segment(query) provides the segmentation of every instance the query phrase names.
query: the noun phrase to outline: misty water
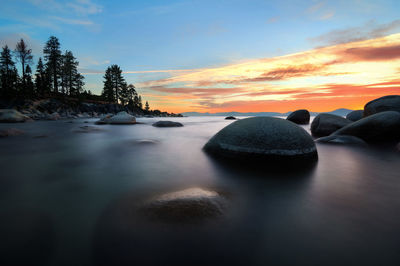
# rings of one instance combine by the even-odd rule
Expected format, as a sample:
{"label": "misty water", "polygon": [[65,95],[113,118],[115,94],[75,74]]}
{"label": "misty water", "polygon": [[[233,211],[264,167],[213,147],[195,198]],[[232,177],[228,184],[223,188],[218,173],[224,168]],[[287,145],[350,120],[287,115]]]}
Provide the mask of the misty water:
{"label": "misty water", "polygon": [[[138,125],[99,125],[102,131],[86,133],[76,132],[83,126],[94,126],[95,119],[80,119],[72,121],[41,121],[19,124],[1,124],[0,129],[13,127],[25,131],[25,135],[0,139],[0,234],[1,238],[0,255],[4,265],[62,265],[272,265],[400,265],[400,153],[396,149],[318,144],[319,161],[313,168],[295,172],[261,170],[222,163],[204,153],[201,148],[214,134],[231,122],[221,117],[187,117],[170,119],[184,124],[183,128],[155,128],[150,125],[160,118],[138,118]],[[213,223],[183,225],[151,223],[139,226],[130,222],[133,202],[156,195],[192,187],[197,187],[219,192],[227,196],[229,203],[226,217]]]}

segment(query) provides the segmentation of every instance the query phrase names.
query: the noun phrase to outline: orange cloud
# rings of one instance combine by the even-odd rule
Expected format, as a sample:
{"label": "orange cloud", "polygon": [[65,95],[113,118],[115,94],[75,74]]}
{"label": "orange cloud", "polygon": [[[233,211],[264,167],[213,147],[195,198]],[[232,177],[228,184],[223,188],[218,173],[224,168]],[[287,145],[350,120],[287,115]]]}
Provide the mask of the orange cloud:
{"label": "orange cloud", "polygon": [[278,111],[285,112],[298,108],[307,108],[313,111],[328,111],[335,108],[361,108],[368,100],[388,94],[399,94],[400,90],[399,76],[400,54],[400,34],[395,34],[384,37],[368,40],[335,45],[278,57],[257,59],[215,68],[195,69],[171,73],[170,78],[147,81],[137,85],[151,95],[151,100],[158,108],[175,112],[180,111],[207,111],[211,112],[228,111]]}

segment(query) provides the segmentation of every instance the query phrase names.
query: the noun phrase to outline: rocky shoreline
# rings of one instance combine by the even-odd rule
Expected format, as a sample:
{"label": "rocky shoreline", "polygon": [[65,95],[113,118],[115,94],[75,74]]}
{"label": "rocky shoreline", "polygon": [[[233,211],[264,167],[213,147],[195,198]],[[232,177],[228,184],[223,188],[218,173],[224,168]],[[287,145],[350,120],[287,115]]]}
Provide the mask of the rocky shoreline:
{"label": "rocky shoreline", "polygon": [[137,107],[123,106],[118,104],[110,103],[95,102],[83,101],[81,102],[74,99],[59,99],[47,98],[49,99],[27,100],[20,100],[6,101],[0,100],[0,109],[13,109],[33,120],[56,120],[65,119],[88,118],[100,118],[108,115],[112,115],[124,111],[136,117],[182,117],[182,115],[154,110],[146,111]]}

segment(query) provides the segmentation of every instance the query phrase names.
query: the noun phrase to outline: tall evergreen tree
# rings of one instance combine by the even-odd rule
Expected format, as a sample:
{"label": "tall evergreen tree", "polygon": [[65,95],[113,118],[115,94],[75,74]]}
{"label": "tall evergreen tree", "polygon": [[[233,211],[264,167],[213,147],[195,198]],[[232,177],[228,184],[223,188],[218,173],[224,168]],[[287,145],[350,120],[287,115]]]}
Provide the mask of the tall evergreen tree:
{"label": "tall evergreen tree", "polygon": [[[118,103],[118,101],[121,101],[121,94],[120,96],[121,90],[122,90],[126,88],[126,83],[122,75],[122,71],[118,65],[110,65],[112,66],[108,67],[104,76],[104,82],[103,95],[106,100],[110,102],[113,102]],[[125,103],[125,95],[122,95],[122,99],[123,99]]]}
{"label": "tall evergreen tree", "polygon": [[123,83],[120,90],[119,96],[119,100],[120,102],[123,106],[128,103],[129,100],[128,95],[128,88],[126,83]]}
{"label": "tall evergreen tree", "polygon": [[22,75],[22,83],[24,87],[26,84],[25,74],[26,66],[29,66],[32,62],[33,57],[32,54],[32,50],[27,48],[29,47],[27,45],[22,38],[21,39],[16,45],[16,47],[14,51],[16,55],[17,61],[21,63]]}
{"label": "tall evergreen tree", "polygon": [[147,111],[147,113],[150,109],[150,105],[149,107],[148,101],[146,101],[145,106],[145,111]]}
{"label": "tall evergreen tree", "polygon": [[17,94],[18,72],[12,59],[12,55],[10,50],[6,44],[2,49],[0,56],[0,86],[1,84],[0,96],[7,98],[18,95]]}
{"label": "tall evergreen tree", "polygon": [[48,89],[48,85],[47,80],[46,71],[41,58],[39,58],[38,63],[36,67],[35,82],[36,87],[36,91],[37,95],[42,96],[49,92]]}
{"label": "tall evergreen tree", "polygon": [[77,68],[79,64],[79,63],[76,59],[71,51],[66,51],[64,55],[62,56],[63,62],[61,69],[62,69],[61,74],[61,84],[62,92],[68,94],[72,96],[78,96],[83,85],[80,83],[83,82],[83,76],[80,75]]}
{"label": "tall evergreen tree", "polygon": [[48,41],[47,41],[43,51],[45,60],[46,62],[46,67],[50,80],[51,80],[53,92],[58,92],[58,83],[60,76],[61,67],[62,55],[61,53],[59,40],[55,36],[51,36]]}
{"label": "tall evergreen tree", "polygon": [[138,107],[141,109],[143,109],[142,99],[140,95],[139,94],[138,101]]}
{"label": "tall evergreen tree", "polygon": [[32,80],[32,71],[30,66],[28,65],[26,65],[25,74],[25,85],[23,85],[24,89],[24,96],[26,97],[33,98],[35,95],[35,91],[34,84]]}

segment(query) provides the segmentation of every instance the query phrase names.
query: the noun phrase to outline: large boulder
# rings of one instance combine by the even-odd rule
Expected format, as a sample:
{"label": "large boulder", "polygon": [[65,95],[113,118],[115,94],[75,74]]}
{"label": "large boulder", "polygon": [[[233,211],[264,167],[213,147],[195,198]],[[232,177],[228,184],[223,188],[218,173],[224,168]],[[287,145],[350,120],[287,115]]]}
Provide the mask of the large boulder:
{"label": "large boulder", "polygon": [[95,123],[99,124],[136,124],[136,118],[133,116],[124,111],[120,112],[115,115],[107,115]]}
{"label": "large boulder", "polygon": [[152,126],[157,127],[180,127],[184,126],[182,124],[178,122],[168,121],[159,121],[157,122],[152,124]]}
{"label": "large boulder", "polygon": [[371,101],[367,103],[364,107],[364,117],[369,116],[380,112],[389,111],[395,111],[400,112],[400,95],[388,95],[390,96],[385,96]]}
{"label": "large boulder", "polygon": [[347,119],[354,122],[359,120],[363,118],[364,111],[362,110],[356,110],[351,112],[346,115],[346,119]]}
{"label": "large boulder", "polygon": [[331,136],[322,137],[315,140],[315,142],[319,143],[334,144],[341,144],[352,145],[363,146],[367,146],[367,143],[363,140],[359,138],[354,136],[342,135],[329,135]]}
{"label": "large boulder", "polygon": [[31,118],[21,113],[14,109],[0,109],[0,122],[5,123],[6,123],[25,122],[29,120],[31,120]]}
{"label": "large boulder", "polygon": [[385,112],[381,112],[367,117],[357,121],[342,128],[335,132],[334,135],[346,135],[355,136],[362,139],[367,142],[385,142],[400,141],[400,113],[393,111],[387,111]]}
{"label": "large boulder", "polygon": [[310,135],[302,128],[294,123],[283,119],[271,117],[253,117],[235,121],[221,130],[208,141],[204,147],[204,150],[215,155],[235,160],[245,160],[248,162],[261,162],[272,166],[281,163],[304,163],[316,161],[318,157],[316,147],[314,142]]}
{"label": "large boulder", "polygon": [[218,192],[195,187],[160,195],[146,201],[138,208],[139,213],[143,214],[145,218],[156,222],[189,223],[193,223],[201,222],[208,219],[214,219],[224,215],[227,204],[227,199],[218,193]]}
{"label": "large boulder", "polygon": [[289,115],[286,119],[297,124],[308,124],[310,120],[310,114],[308,110],[304,109],[300,109],[295,111],[290,114]]}
{"label": "large boulder", "polygon": [[332,114],[322,113],[317,115],[314,119],[311,124],[311,133],[315,136],[321,137],[330,135],[331,134],[341,128],[353,122],[344,118],[340,116],[334,115]]}

